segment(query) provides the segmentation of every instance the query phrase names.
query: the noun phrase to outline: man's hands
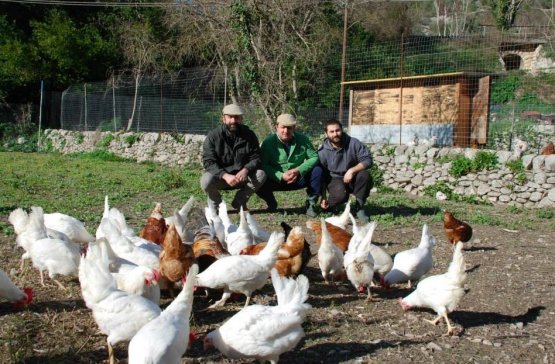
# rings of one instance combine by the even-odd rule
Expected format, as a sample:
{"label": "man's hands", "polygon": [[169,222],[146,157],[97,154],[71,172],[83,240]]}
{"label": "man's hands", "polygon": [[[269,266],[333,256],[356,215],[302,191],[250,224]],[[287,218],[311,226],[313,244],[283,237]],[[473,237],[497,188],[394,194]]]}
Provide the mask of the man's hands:
{"label": "man's hands", "polygon": [[343,178],[343,182],[347,184],[351,182],[356,172],[354,172],[352,168],[347,170]]}
{"label": "man's hands", "polygon": [[300,173],[298,169],[291,169],[283,173],[282,179],[288,184],[290,184],[295,183],[300,176]]}
{"label": "man's hands", "polygon": [[320,205],[322,209],[327,210],[329,208],[329,204],[327,200],[323,199],[322,198]]}
{"label": "man's hands", "polygon": [[248,178],[248,172],[246,168],[242,168],[236,175],[228,174],[230,173],[225,173],[222,177],[226,183],[232,187],[234,187],[240,184],[247,182]]}

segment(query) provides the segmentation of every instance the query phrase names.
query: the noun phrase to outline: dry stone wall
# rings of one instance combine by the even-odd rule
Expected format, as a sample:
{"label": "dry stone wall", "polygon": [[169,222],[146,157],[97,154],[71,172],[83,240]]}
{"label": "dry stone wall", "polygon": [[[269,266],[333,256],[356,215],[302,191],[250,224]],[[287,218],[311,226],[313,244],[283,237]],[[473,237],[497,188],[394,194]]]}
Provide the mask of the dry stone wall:
{"label": "dry stone wall", "polygon": [[[555,208],[555,155],[541,156],[531,154],[522,156],[524,170],[519,177],[505,166],[506,162],[514,159],[513,153],[506,151],[490,151],[497,154],[498,165],[495,169],[482,171],[455,178],[449,172],[451,162],[442,163],[446,156],[464,155],[472,160],[479,150],[455,148],[438,148],[426,146],[386,145],[370,145],[375,164],[383,171],[384,184],[394,189],[401,189],[414,195],[423,195],[426,187],[441,183],[447,185],[455,194],[473,197],[496,204],[503,204],[524,207]],[[46,144],[51,149],[63,153],[90,152],[101,147],[117,155],[139,161],[151,161],[166,165],[175,166],[201,162],[202,146],[205,136],[201,135],[159,133],[140,133],[80,132],[52,129],[45,132]]]}

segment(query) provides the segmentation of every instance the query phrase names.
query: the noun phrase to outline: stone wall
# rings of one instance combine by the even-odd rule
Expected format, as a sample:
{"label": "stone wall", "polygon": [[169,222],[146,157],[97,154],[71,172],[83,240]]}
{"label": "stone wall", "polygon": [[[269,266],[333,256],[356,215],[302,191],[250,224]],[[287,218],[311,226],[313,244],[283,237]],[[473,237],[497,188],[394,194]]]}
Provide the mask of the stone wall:
{"label": "stone wall", "polygon": [[[479,150],[473,149],[449,148],[438,148],[426,146],[386,145],[375,144],[370,146],[376,164],[384,173],[384,184],[394,189],[402,189],[411,194],[423,195],[426,187],[443,182],[456,194],[475,197],[496,204],[504,204],[525,207],[533,207],[550,208],[555,207],[555,155],[546,156],[526,155],[522,157],[526,181],[518,178],[504,164],[514,158],[512,152],[502,151],[495,152],[498,158],[498,168],[470,174],[456,178],[449,174],[450,162],[441,164],[442,157],[462,154],[472,159]],[[205,136],[161,133],[140,133],[78,132],[62,130],[46,130],[45,135],[45,146],[63,153],[89,152],[99,148],[104,148],[120,156],[139,161],[152,161],[166,165],[182,165],[201,162],[202,146]]]}

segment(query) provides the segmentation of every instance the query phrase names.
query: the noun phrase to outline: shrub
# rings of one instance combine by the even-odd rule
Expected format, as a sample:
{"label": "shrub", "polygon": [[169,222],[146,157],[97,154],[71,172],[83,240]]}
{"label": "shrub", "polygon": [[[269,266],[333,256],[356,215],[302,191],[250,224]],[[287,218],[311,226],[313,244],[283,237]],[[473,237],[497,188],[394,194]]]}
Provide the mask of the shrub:
{"label": "shrub", "polygon": [[498,163],[498,159],[496,154],[492,152],[482,151],[478,151],[473,161],[473,171],[488,170],[494,168]]}
{"label": "shrub", "polygon": [[380,188],[383,184],[383,172],[382,170],[378,168],[376,164],[373,164],[370,169],[369,172],[370,174],[372,187]]}
{"label": "shrub", "polygon": [[155,177],[155,183],[165,191],[169,191],[175,189],[185,186],[188,180],[182,175],[181,170],[175,169],[170,169],[165,171],[164,171]]}
{"label": "shrub", "polygon": [[76,144],[80,145],[81,144],[83,143],[84,139],[84,134],[81,132],[79,132],[75,134]]}
{"label": "shrub", "polygon": [[446,195],[448,200],[452,200],[454,195],[452,190],[450,186],[444,181],[439,181],[435,183],[435,184],[427,186],[424,189],[424,194],[433,198],[435,198],[437,192],[441,192],[445,194]]}
{"label": "shrub", "polygon": [[524,170],[524,166],[522,160],[518,159],[520,160],[517,160],[507,161],[505,165],[515,176],[514,175],[514,180],[520,185],[524,185],[528,180]]}
{"label": "shrub", "polygon": [[139,140],[139,135],[135,134],[129,134],[131,135],[127,135],[124,139],[125,144],[126,143],[128,147],[130,147]]}
{"label": "shrub", "polygon": [[107,148],[114,139],[115,138],[113,134],[109,133],[106,133],[102,139],[98,142],[96,146],[99,148]]}
{"label": "shrub", "polygon": [[460,177],[465,175],[471,172],[473,168],[472,160],[462,155],[457,155],[452,159],[451,164],[452,162],[449,172],[452,176],[456,177]]}

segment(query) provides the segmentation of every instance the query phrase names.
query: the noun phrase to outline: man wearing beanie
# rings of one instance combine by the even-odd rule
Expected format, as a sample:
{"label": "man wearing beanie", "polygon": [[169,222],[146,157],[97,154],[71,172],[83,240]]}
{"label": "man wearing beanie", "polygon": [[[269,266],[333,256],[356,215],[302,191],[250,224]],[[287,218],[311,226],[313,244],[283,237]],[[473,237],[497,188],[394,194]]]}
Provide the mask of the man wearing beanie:
{"label": "man wearing beanie", "polygon": [[263,199],[268,204],[268,211],[272,212],[277,209],[277,202],[272,191],[286,191],[307,188],[306,214],[312,217],[316,215],[314,208],[321,192],[322,169],[318,162],[318,154],[308,137],[296,131],[296,118],[290,114],[282,114],[277,117],[276,132],[268,136],[261,145],[262,157],[262,166],[267,176],[265,184],[257,191],[257,195]]}
{"label": "man wearing beanie", "polygon": [[238,209],[242,207],[247,210],[247,203],[251,195],[259,189],[266,180],[266,175],[261,168],[261,160],[259,142],[254,132],[247,127],[243,125],[243,110],[238,104],[229,104],[223,108],[222,124],[209,132],[204,142],[202,159],[204,170],[200,183],[203,190],[208,194],[208,206],[218,211],[218,205],[222,202],[221,190],[239,189],[231,203],[233,208]]}

